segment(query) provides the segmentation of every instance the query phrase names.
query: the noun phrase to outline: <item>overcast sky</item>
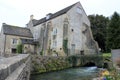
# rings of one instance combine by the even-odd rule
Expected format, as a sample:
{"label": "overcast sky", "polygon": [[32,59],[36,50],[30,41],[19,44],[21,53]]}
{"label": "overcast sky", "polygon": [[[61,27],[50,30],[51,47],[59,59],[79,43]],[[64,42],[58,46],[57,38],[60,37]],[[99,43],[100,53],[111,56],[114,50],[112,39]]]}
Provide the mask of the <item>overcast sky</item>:
{"label": "overcast sky", "polygon": [[6,23],[8,24],[15,25],[19,26],[24,27],[25,25],[29,20],[29,16],[32,14],[33,14],[35,19],[39,19],[46,16],[46,14],[51,13],[57,12],[58,11],[62,9],[79,1],[80,1],[84,9],[87,14],[88,15],[93,14],[97,14],[101,15],[101,14],[105,16],[110,16],[114,13],[112,12],[118,11],[116,12],[120,13],[120,0],[0,0],[0,28],[2,25],[2,23]]}

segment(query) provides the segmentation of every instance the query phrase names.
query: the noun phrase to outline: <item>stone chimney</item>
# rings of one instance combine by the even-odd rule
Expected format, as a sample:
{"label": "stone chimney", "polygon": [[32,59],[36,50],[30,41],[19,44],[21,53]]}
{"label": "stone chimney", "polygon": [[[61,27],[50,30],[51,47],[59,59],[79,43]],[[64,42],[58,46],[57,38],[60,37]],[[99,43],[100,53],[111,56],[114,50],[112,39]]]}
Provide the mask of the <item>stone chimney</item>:
{"label": "stone chimney", "polygon": [[2,25],[6,25],[6,23],[2,23]]}
{"label": "stone chimney", "polygon": [[34,19],[34,15],[30,15],[30,20],[33,20]]}

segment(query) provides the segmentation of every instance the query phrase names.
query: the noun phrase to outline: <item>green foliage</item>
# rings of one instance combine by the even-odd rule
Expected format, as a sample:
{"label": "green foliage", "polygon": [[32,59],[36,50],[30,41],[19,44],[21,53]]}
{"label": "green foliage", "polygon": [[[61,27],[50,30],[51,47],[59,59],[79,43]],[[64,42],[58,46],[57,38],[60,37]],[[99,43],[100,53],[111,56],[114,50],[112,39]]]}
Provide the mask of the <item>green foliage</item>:
{"label": "green foliage", "polygon": [[106,48],[106,33],[107,25],[109,21],[110,20],[106,17],[102,15],[90,15],[88,16],[91,23],[91,27],[93,34],[94,39],[98,42],[99,47],[101,48],[102,52],[105,52]]}
{"label": "green foliage", "polygon": [[17,47],[17,53],[22,53],[23,44],[22,46],[22,44],[18,44]]}
{"label": "green foliage", "polygon": [[103,57],[111,57],[111,53],[103,53]]}
{"label": "green foliage", "polygon": [[63,40],[63,48],[64,52],[68,55],[68,45],[67,47],[68,43],[68,40],[66,39],[67,40]]}
{"label": "green foliage", "polygon": [[107,50],[110,52],[111,49],[116,49],[120,48],[120,16],[116,11],[112,16],[110,21],[108,25],[107,32]]}
{"label": "green foliage", "polygon": [[77,56],[73,55],[74,56],[69,56],[68,59],[69,63],[73,65],[74,67],[77,63]]}
{"label": "green foliage", "polygon": [[31,66],[33,69],[33,70],[32,74],[36,74],[45,72],[56,71],[61,70],[67,68],[71,67],[70,66],[68,62],[69,61],[66,61],[64,57],[51,57],[45,56],[47,57],[42,57],[38,55],[32,55],[31,58],[32,63]]}
{"label": "green foliage", "polygon": [[109,18],[102,15],[90,15],[88,16],[91,23],[91,27],[93,34],[94,38],[98,43],[99,47],[101,48],[102,52],[110,52],[112,48],[113,49],[117,49],[120,48],[120,43],[119,45],[120,41],[120,34],[119,36],[120,30],[120,16],[117,12],[113,12],[115,13],[111,16],[110,20]]}
{"label": "green foliage", "polygon": [[43,49],[42,51],[41,49],[40,55],[43,55],[44,53]]}

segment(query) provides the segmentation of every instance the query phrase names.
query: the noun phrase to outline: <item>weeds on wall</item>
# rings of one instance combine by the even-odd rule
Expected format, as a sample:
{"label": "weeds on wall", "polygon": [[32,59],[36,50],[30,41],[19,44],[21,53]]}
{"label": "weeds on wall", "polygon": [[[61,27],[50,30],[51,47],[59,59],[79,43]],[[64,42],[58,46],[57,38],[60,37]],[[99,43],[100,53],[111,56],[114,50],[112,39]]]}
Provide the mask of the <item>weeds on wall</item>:
{"label": "weeds on wall", "polygon": [[40,55],[43,55],[44,53],[43,48],[40,53]]}

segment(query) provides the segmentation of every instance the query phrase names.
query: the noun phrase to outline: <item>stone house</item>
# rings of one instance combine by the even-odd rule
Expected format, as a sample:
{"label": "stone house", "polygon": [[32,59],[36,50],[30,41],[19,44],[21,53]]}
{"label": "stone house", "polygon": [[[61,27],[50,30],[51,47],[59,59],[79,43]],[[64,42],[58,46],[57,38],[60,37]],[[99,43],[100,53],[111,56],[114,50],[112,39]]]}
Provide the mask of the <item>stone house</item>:
{"label": "stone house", "polygon": [[58,55],[62,56],[67,55],[80,54],[82,55],[87,54],[91,54],[98,53],[98,46],[96,42],[93,38],[92,33],[90,27],[90,23],[86,14],[80,2],[78,2],[65,8],[57,12],[52,14],[52,13],[47,14],[44,18],[37,20],[33,18],[33,15],[30,16],[30,20],[27,24],[27,29],[28,27],[31,31],[33,35],[34,41],[37,41],[38,43],[38,47],[36,49],[37,53],[41,53],[41,52],[45,55]]}
{"label": "stone house", "polygon": [[93,54],[98,53],[98,46],[96,42],[93,38],[90,26],[90,23],[86,14],[80,2],[78,2],[65,8],[57,12],[52,14],[52,13],[47,14],[46,17],[43,18],[38,20],[34,19],[34,16],[32,15],[30,16],[30,20],[27,24],[27,27],[23,28],[10,25],[3,23],[1,33],[0,43],[1,47],[0,46],[1,53],[16,53],[16,47],[20,42],[23,46],[23,53],[28,53],[28,52],[41,54],[42,55],[47,56],[45,55],[60,56],[70,55],[79,54],[83,55],[86,54]]}
{"label": "stone house", "polygon": [[[0,47],[1,53],[6,54],[13,53],[17,53],[17,45],[23,43],[24,41],[22,40],[26,40],[27,41],[25,44],[24,42],[23,49],[23,53],[26,53],[27,51],[31,52],[34,52],[34,46],[32,42],[32,44],[28,42],[29,41],[27,40],[32,40],[33,38],[31,31],[29,29],[16,26],[5,24],[7,23],[3,23],[2,25],[1,34],[0,43]],[[30,51],[29,50],[30,48]]]}

